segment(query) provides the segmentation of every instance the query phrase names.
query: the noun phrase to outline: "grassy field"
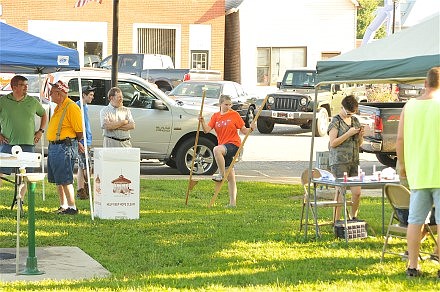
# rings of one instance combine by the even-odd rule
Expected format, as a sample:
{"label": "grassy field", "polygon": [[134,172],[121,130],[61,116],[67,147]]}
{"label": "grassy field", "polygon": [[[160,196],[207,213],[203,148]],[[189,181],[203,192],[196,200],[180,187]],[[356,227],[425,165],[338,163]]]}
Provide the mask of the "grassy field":
{"label": "grassy field", "polygon": [[[75,281],[45,281],[37,283],[0,283],[0,291],[71,290],[128,291],[440,291],[440,281],[434,279],[439,266],[429,261],[422,262],[424,277],[409,281],[405,275],[406,262],[395,256],[388,255],[383,263],[379,263],[383,240],[381,234],[381,198],[362,197],[360,218],[367,221],[371,229],[376,230],[377,236],[347,243],[335,237],[331,227],[322,227],[323,237],[317,240],[312,236],[305,240],[303,233],[299,233],[299,221],[302,204],[300,186],[250,182],[239,182],[238,208],[232,209],[223,207],[228,203],[227,190],[224,186],[214,207],[207,207],[213,193],[214,184],[210,181],[201,181],[190,194],[189,203],[185,205],[186,180],[141,180],[141,208],[139,220],[91,220],[87,201],[77,201],[81,213],[76,216],[63,216],[52,213],[58,206],[58,199],[53,185],[46,183],[46,201],[38,195],[36,204],[37,230],[37,246],[77,246],[96,260],[112,273],[110,278]],[[0,247],[15,247],[15,211],[8,210],[13,192],[10,184],[0,187]],[[22,234],[21,243],[26,247],[26,216],[22,222]],[[405,249],[405,241],[395,240],[391,246],[398,250]],[[387,219],[391,210],[387,207],[386,214]]]}

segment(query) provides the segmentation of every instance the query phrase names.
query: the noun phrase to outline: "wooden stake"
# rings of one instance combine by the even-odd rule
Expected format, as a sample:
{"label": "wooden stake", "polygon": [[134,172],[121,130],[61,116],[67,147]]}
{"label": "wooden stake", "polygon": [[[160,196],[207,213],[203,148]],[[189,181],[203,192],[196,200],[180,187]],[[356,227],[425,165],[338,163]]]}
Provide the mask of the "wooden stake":
{"label": "wooden stake", "polygon": [[[201,122],[202,121],[198,120],[197,132],[196,133],[194,148],[190,172],[189,180],[186,195],[186,199],[185,204],[187,205],[188,203],[189,193],[194,187],[198,182],[199,181],[196,181],[192,180],[193,171],[194,167],[195,159],[197,155],[197,148],[199,136]],[[204,102],[206,94],[206,90],[204,88],[202,95],[202,99],[199,117],[202,116],[203,112]]]}

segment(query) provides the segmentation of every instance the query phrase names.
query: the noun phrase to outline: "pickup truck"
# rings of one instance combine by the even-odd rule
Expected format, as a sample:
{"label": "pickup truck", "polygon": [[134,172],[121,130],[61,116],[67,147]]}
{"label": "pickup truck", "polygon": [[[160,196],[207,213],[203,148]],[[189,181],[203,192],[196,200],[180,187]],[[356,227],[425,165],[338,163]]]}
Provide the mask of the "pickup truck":
{"label": "pickup truck", "polygon": [[257,127],[260,133],[267,134],[271,133],[275,124],[289,124],[298,125],[304,129],[310,129],[312,124],[314,106],[317,110],[316,120],[317,126],[314,136],[325,136],[327,131],[329,121],[329,117],[337,113],[340,109],[342,99],[346,96],[351,94],[355,95],[358,101],[367,101],[365,86],[352,84],[332,84],[321,86],[318,92],[317,105],[314,104],[315,90],[316,70],[312,69],[301,68],[301,69],[286,70],[282,81],[277,84],[279,90],[274,93],[268,94],[269,97],[261,113],[257,123]]}
{"label": "pickup truck", "polygon": [[[118,54],[118,72],[132,74],[140,77],[157,86],[161,91],[165,92],[170,91],[184,80],[218,80],[222,77],[220,71],[208,70],[175,69],[173,62],[169,56],[156,54],[137,54]],[[106,69],[111,69],[112,65],[112,56],[110,55],[101,62],[98,67]]]}
{"label": "pickup truck", "polygon": [[[194,154],[193,150],[198,122],[200,107],[177,102],[140,77],[121,73],[118,76],[118,87],[123,91],[123,104],[131,110],[136,126],[131,132],[132,147],[140,148],[141,154],[141,159],[155,159],[163,162],[169,166],[178,169],[181,174],[188,174],[191,168],[192,158]],[[78,79],[81,79],[81,86],[89,85],[96,88],[93,101],[88,107],[88,112],[93,138],[92,147],[102,147],[103,143],[102,130],[100,126],[100,110],[109,103],[107,93],[111,87],[111,71],[95,68],[81,68],[81,71],[66,71],[49,74],[44,85],[47,86],[47,82],[53,82],[57,80],[63,80],[69,87],[68,97],[75,101],[79,100],[79,88]],[[217,168],[213,154],[213,148],[217,143],[216,136],[212,133],[207,134],[200,132],[195,160],[194,174],[213,174]],[[209,118],[214,112],[218,111],[217,107],[205,106],[203,112],[205,117]]]}
{"label": "pickup truck", "polygon": [[375,154],[379,162],[387,166],[392,167],[396,167],[396,142],[398,125],[401,112],[406,102],[372,102],[368,103],[359,103],[359,121],[364,127],[364,141],[361,147],[361,151]]}

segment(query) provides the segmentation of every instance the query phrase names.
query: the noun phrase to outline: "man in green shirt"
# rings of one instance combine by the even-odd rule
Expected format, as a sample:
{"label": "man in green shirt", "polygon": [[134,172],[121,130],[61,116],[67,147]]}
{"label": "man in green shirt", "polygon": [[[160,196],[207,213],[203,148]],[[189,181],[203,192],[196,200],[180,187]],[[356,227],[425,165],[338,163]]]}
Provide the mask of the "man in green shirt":
{"label": "man in green shirt", "polygon": [[[10,81],[12,92],[6,96],[0,97],[0,152],[10,154],[12,146],[19,145],[24,152],[34,152],[35,144],[42,138],[47,122],[47,118],[46,111],[37,99],[31,96],[27,95],[28,81],[24,76],[16,75]],[[35,115],[41,117],[39,129],[35,129]],[[14,171],[10,168],[0,168],[0,173],[9,174]]]}

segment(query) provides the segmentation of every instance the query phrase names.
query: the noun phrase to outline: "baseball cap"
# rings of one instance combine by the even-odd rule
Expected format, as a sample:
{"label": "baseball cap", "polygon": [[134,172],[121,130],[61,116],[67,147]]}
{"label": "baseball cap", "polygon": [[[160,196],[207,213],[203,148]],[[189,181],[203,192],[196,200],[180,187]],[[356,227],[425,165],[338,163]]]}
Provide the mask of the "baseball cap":
{"label": "baseball cap", "polygon": [[93,87],[89,85],[85,86],[82,87],[82,92],[86,94],[87,94],[91,92],[96,90],[96,87]]}
{"label": "baseball cap", "polygon": [[69,90],[68,85],[62,81],[60,80],[59,80],[55,83],[50,83],[49,81],[49,83],[52,87],[56,87],[59,90],[67,94]]}

